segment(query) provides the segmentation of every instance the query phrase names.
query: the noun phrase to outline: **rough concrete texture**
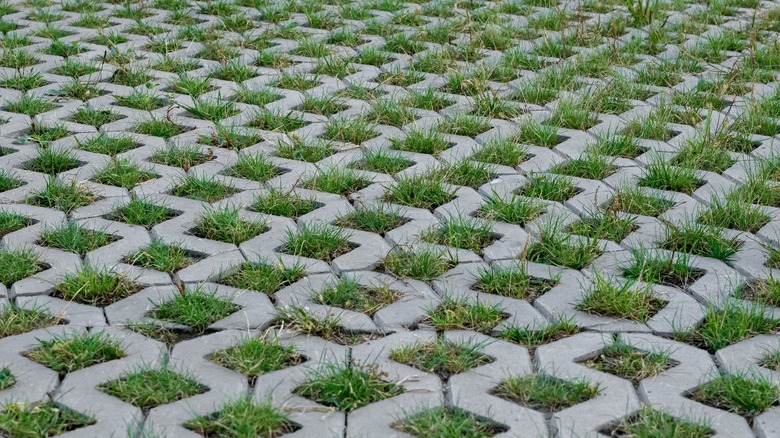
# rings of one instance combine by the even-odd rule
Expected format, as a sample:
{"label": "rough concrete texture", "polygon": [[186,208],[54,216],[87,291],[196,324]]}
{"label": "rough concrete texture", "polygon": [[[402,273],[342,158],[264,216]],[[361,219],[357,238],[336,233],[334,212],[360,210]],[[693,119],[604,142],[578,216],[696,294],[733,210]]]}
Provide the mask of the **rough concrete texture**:
{"label": "rough concrete texture", "polygon": [[[648,408],[665,416],[664,425],[703,424],[700,436],[780,438],[780,160],[780,44],[780,4],[775,0],[639,0],[633,1],[485,0],[215,0],[0,0],[0,436],[199,437],[190,420],[216,418],[226,404],[243,398],[271,406],[287,418],[287,429],[212,432],[207,436],[376,437],[524,437],[689,436],[685,429],[631,430]],[[202,390],[144,408],[106,393],[105,386],[138,371],[170,368],[196,381]],[[394,385],[397,391],[340,411],[331,399],[306,396],[301,385],[335,369],[348,369]],[[120,346],[124,356],[62,371],[33,359],[43,344],[91,335]],[[249,377],[216,357],[254,339],[290,349],[295,358]],[[529,395],[506,395],[507,382],[537,379],[596,387],[589,397],[552,407]],[[761,384],[770,401],[746,414],[729,401],[700,398],[700,389],[725,376]],[[33,419],[41,403],[73,411],[90,421],[57,429],[57,421],[23,436],[14,402]],[[438,345],[450,352],[470,350],[482,359],[445,372],[401,357],[403,351],[423,351]],[[470,415],[467,424],[430,430],[410,428],[405,421],[441,407]],[[128,285],[125,290],[95,283],[65,284],[91,271]],[[637,379],[606,365],[617,347],[640,375]],[[334,232],[339,246],[317,252],[318,237]],[[394,255],[433,254],[433,260],[392,262]],[[391,213],[386,217],[352,220],[363,212]],[[503,284],[486,282],[491,274],[504,273]],[[210,226],[207,219],[223,214],[229,219]],[[358,295],[337,296],[336,286]],[[50,318],[29,324],[30,314]],[[104,298],[89,298],[101,286]],[[167,267],[174,254],[183,260]]]}

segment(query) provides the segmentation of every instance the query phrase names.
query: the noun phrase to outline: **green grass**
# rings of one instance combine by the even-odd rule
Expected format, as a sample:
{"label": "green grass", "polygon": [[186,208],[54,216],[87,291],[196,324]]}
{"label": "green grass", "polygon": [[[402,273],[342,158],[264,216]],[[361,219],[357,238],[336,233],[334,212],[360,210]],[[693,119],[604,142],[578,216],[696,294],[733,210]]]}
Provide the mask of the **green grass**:
{"label": "green grass", "polygon": [[491,164],[482,162],[467,160],[461,160],[456,162],[446,164],[435,170],[435,173],[441,174],[445,182],[454,185],[470,187],[476,189],[495,178],[495,166]]}
{"label": "green grass", "polygon": [[634,138],[628,136],[616,134],[614,135],[607,135],[601,134],[596,136],[596,142],[588,146],[588,152],[592,154],[633,159],[645,152],[645,151]]}
{"label": "green grass", "polygon": [[48,147],[50,143],[65,137],[69,135],[69,132],[65,126],[61,124],[50,126],[44,126],[36,124],[32,124],[30,128],[27,132],[27,140],[37,143],[43,147]]}
{"label": "green grass", "polygon": [[586,401],[598,395],[599,391],[598,385],[594,385],[583,379],[563,380],[547,374],[543,373],[525,377],[512,376],[503,381],[492,391],[496,395],[535,410],[540,410],[548,412],[556,412],[560,410]]}
{"label": "green grass", "polygon": [[388,187],[385,196],[385,201],[407,206],[432,210],[453,200],[454,196],[455,190],[446,186],[443,175],[437,171],[429,174],[423,175],[405,176],[397,178],[395,184]]}
{"label": "green grass", "polygon": [[160,240],[152,240],[148,245],[134,253],[125,257],[123,261],[133,265],[148,269],[153,269],[161,272],[172,273],[177,271],[196,262],[196,258],[190,255],[187,251],[176,245],[167,244]]}
{"label": "green grass", "polygon": [[135,127],[134,132],[147,135],[159,137],[167,140],[184,132],[184,129],[180,126],[168,120],[162,120],[151,118],[140,122]]}
{"label": "green grass", "polygon": [[770,350],[766,351],[758,363],[759,366],[773,370],[777,373],[780,368],[780,350]]}
{"label": "green grass", "polygon": [[472,155],[470,159],[487,163],[514,167],[519,165],[528,159],[528,155],[527,148],[510,139],[500,138],[492,139],[487,142]]}
{"label": "green grass", "polygon": [[141,288],[124,274],[118,274],[106,269],[99,269],[86,267],[75,273],[66,275],[55,288],[55,295],[69,301],[96,306],[106,306],[132,295]]}
{"label": "green grass", "polygon": [[240,307],[234,304],[231,299],[217,296],[215,291],[211,292],[199,288],[192,290],[187,290],[168,301],[157,304],[148,314],[152,317],[164,321],[187,326],[197,333],[204,333],[210,325],[238,311]]}
{"label": "green grass", "polygon": [[46,265],[42,262],[38,254],[31,249],[25,248],[19,248],[17,249],[0,249],[0,282],[9,288],[16,282],[44,270]]}
{"label": "green grass", "polygon": [[47,310],[38,308],[28,309],[19,307],[16,305],[12,304],[4,307],[0,313],[0,339],[25,333],[34,330],[57,324],[61,321],[52,315]]}
{"label": "green grass", "polygon": [[56,109],[58,106],[47,99],[40,98],[29,94],[24,94],[18,100],[7,102],[3,109],[6,111],[23,114],[30,116],[34,116],[40,114]]}
{"label": "green grass", "polygon": [[150,157],[153,163],[182,168],[186,170],[194,166],[207,162],[209,159],[209,155],[201,151],[197,145],[187,145],[173,144],[169,146],[155,150]]}
{"label": "green grass", "polygon": [[578,270],[586,267],[602,253],[598,240],[591,238],[576,238],[561,231],[558,221],[553,221],[540,230],[540,236],[527,250],[526,256],[529,261],[554,265]]}
{"label": "green grass", "polygon": [[394,424],[394,428],[417,437],[446,438],[488,438],[506,430],[501,425],[485,420],[465,411],[443,407],[437,407],[424,410],[409,416]]}
{"label": "green grass", "polygon": [[631,250],[631,258],[628,265],[622,267],[622,274],[627,278],[645,282],[686,288],[705,273],[690,266],[689,261],[690,256],[684,253],[672,254],[666,254],[659,252],[640,248]]}
{"label": "green grass", "polygon": [[600,371],[610,373],[631,381],[635,383],[663,372],[672,366],[668,354],[664,352],[646,352],[640,351],[628,344],[616,339],[602,350],[597,357],[584,362],[585,365]]}
{"label": "green grass", "polygon": [[742,286],[738,291],[737,296],[742,299],[750,300],[766,306],[780,307],[780,282],[771,276],[763,280],[748,283]]}
{"label": "green grass", "polygon": [[212,176],[206,176],[198,177],[187,175],[180,179],[177,185],[172,189],[170,193],[175,196],[179,196],[210,203],[215,202],[228,197],[238,192],[233,186],[224,184]]}
{"label": "green grass", "polygon": [[605,210],[603,211],[590,211],[585,213],[580,220],[571,225],[569,228],[570,233],[591,238],[609,240],[619,243],[635,230],[636,226],[635,223],[636,217],[632,216],[622,215],[615,211]]}
{"label": "green grass", "polygon": [[431,130],[425,130],[417,128],[412,128],[407,132],[405,137],[401,140],[397,139],[390,139],[391,145],[393,149],[437,156],[446,150],[453,146],[447,141],[441,133]]}
{"label": "green grass", "polygon": [[288,267],[280,263],[273,264],[268,261],[261,260],[255,263],[245,262],[219,279],[218,282],[240,289],[247,289],[265,293],[272,294],[281,289],[292,284],[304,276],[304,269],[302,265],[296,264]]}
{"label": "green grass", "polygon": [[573,177],[600,180],[605,178],[615,172],[614,160],[604,156],[592,153],[589,153],[575,159],[571,159],[564,163],[555,166],[550,170],[555,173]]}
{"label": "green grass", "polygon": [[740,198],[739,193],[716,197],[714,195],[711,199],[709,209],[703,212],[698,221],[703,224],[715,227],[726,228],[755,233],[770,221],[770,217],[767,213],[765,208],[744,203]]}
{"label": "green grass", "polygon": [[649,406],[643,406],[635,416],[625,420],[619,424],[613,433],[618,436],[651,437],[680,438],[706,438],[712,435],[712,431],[707,423],[696,422],[672,416],[664,412],[655,410]]}
{"label": "green grass", "polygon": [[642,186],[663,190],[675,191],[690,195],[705,183],[697,177],[696,169],[685,167],[678,167],[673,165],[667,160],[661,158],[657,158],[646,168],[643,176],[638,180],[638,184]]}
{"label": "green grass", "polygon": [[177,216],[175,212],[164,206],[158,205],[146,200],[133,197],[126,205],[114,211],[106,217],[111,220],[120,221],[128,224],[141,226],[149,230],[156,225]]}
{"label": "green grass", "polygon": [[54,176],[62,172],[66,172],[82,165],[71,150],[65,149],[46,148],[48,149],[38,149],[38,155],[27,163],[25,167],[34,172],[39,172]]}
{"label": "green grass", "polygon": [[770,381],[757,375],[735,373],[718,377],[701,386],[690,396],[695,400],[717,408],[726,410],[751,419],[780,403],[780,389]]}
{"label": "green grass", "polygon": [[225,349],[216,351],[211,355],[210,360],[217,364],[241,373],[250,379],[302,363],[306,359],[291,345],[281,345],[277,339],[268,339],[264,337],[250,337],[239,344]]}
{"label": "green grass", "polygon": [[400,296],[398,293],[385,286],[373,288],[366,288],[362,286],[354,279],[347,277],[342,277],[336,282],[329,284],[321,291],[312,291],[312,302],[359,312],[372,316],[375,312],[388,305],[396,301]]}
{"label": "green grass", "polygon": [[322,169],[304,182],[303,186],[308,189],[337,194],[343,196],[347,196],[368,186],[372,181],[362,176],[356,171],[352,169],[335,167],[329,167]]}
{"label": "green grass", "polygon": [[122,116],[109,110],[100,110],[85,106],[78,109],[73,115],[73,120],[78,123],[93,126],[97,128],[101,126],[121,119]]}
{"label": "green grass", "polygon": [[38,340],[39,345],[25,354],[28,358],[45,366],[61,374],[72,372],[94,365],[122,358],[126,356],[120,343],[102,332],[93,332],[86,334],[75,334],[64,336],[55,336],[48,340]]}
{"label": "green grass", "polygon": [[[262,137],[259,134],[238,128],[234,126],[230,126],[216,125],[209,135],[201,137],[199,143],[228,149],[239,150],[252,146],[263,141]],[[244,157],[243,154],[240,159]]]}
{"label": "green grass", "polygon": [[356,169],[388,174],[392,175],[401,171],[414,164],[411,160],[405,158],[397,154],[381,149],[373,149],[364,151],[363,158],[351,164],[350,167]]}
{"label": "green grass", "polygon": [[437,129],[441,132],[449,134],[471,137],[475,137],[493,128],[488,119],[484,117],[471,115],[462,113],[458,113],[444,119],[437,125]]}
{"label": "green grass", "polygon": [[83,257],[89,252],[118,240],[117,236],[101,231],[97,231],[88,229],[75,222],[67,222],[57,227],[44,229],[40,236],[40,244],[44,246],[55,248],[78,254]]}
{"label": "green grass", "polygon": [[334,225],[366,231],[383,235],[387,232],[396,228],[408,222],[410,220],[400,215],[396,209],[382,205],[371,207],[363,206],[350,213],[341,217],[334,222]]}
{"label": "green grass", "polygon": [[240,112],[235,106],[235,103],[229,100],[224,100],[220,97],[215,99],[193,98],[192,105],[182,105],[182,108],[186,110],[192,117],[218,123],[220,120],[234,116]]}
{"label": "green grass", "polygon": [[16,384],[16,378],[12,373],[9,368],[0,369],[0,391],[11,387]]}
{"label": "green grass", "polygon": [[248,126],[267,131],[282,132],[286,133],[291,132],[306,126],[308,122],[304,121],[303,117],[292,112],[284,113],[278,110],[271,110],[264,108],[253,114],[253,118],[248,124]]}
{"label": "green grass", "polygon": [[327,140],[344,142],[359,145],[380,135],[376,130],[373,124],[362,118],[352,118],[338,117],[336,118],[331,118],[326,124],[324,128],[323,137]]}
{"label": "green grass", "polygon": [[552,323],[533,327],[533,326],[520,327],[518,326],[510,326],[503,330],[500,335],[501,338],[525,347],[532,351],[536,347],[576,334],[580,331],[579,327],[570,319],[562,319]]}
{"label": "green grass", "polygon": [[562,203],[577,194],[579,190],[574,184],[571,178],[563,176],[549,176],[543,175],[531,178],[522,188],[519,194],[531,198],[540,198],[546,200]]}
{"label": "green grass", "polygon": [[406,345],[393,349],[389,355],[392,360],[411,366],[428,373],[433,373],[446,380],[452,375],[464,372],[476,367],[492,362],[494,360],[482,352],[484,345],[470,341],[460,344],[438,338],[435,342]]}
{"label": "green grass", "polygon": [[233,437],[237,438],[259,433],[269,437],[275,437],[294,432],[299,426],[292,422],[286,412],[282,409],[274,406],[269,402],[256,403],[250,396],[244,396],[221,406],[219,411],[208,416],[200,416],[183,424],[186,428],[205,436]]}
{"label": "green grass", "polygon": [[508,196],[502,196],[494,192],[493,194],[485,198],[485,204],[483,204],[479,211],[480,216],[490,220],[496,220],[518,225],[522,227],[529,222],[539,217],[545,210],[545,204],[536,200],[514,195]]}
{"label": "green grass", "polygon": [[153,179],[157,176],[153,172],[148,171],[129,159],[113,159],[93,175],[93,180],[98,183],[103,184],[130,189]]}
{"label": "green grass", "polygon": [[615,211],[622,211],[631,214],[650,216],[657,217],[675,205],[674,199],[667,197],[658,197],[647,194],[638,187],[622,186],[615,191],[608,206],[609,209]]}
{"label": "green grass", "polygon": [[532,301],[548,291],[558,283],[557,278],[549,279],[541,279],[529,275],[524,265],[520,264],[510,266],[494,266],[490,268],[480,268],[477,272],[477,276],[474,288],[483,292],[518,299]]}
{"label": "green grass", "polygon": [[757,304],[744,307],[732,300],[719,307],[711,307],[707,309],[703,320],[699,326],[687,332],[676,333],[676,338],[713,352],[730,345],[757,335],[776,333],[780,320],[768,317],[764,314],[765,308]]}
{"label": "green grass", "polygon": [[286,241],[280,251],[294,255],[322,260],[329,262],[342,255],[348,252],[352,249],[349,239],[351,235],[340,229],[324,225],[303,225],[296,231],[292,231],[288,230]]}
{"label": "green grass", "polygon": [[179,373],[167,366],[157,369],[144,366],[130,373],[118,380],[113,380],[99,385],[98,389],[125,402],[138,407],[146,411],[155,407],[193,396],[205,392],[208,388],[198,383],[193,377]]}
{"label": "green grass", "polygon": [[391,252],[383,259],[382,263],[385,270],[389,273],[402,278],[411,278],[424,281],[429,281],[437,278],[441,276],[456,263],[451,258],[439,251],[423,248],[424,249],[410,250],[403,249]]}
{"label": "green grass", "polygon": [[496,238],[489,223],[477,219],[458,216],[456,217],[450,217],[443,225],[426,230],[421,234],[421,238],[427,241],[436,243],[447,246],[451,246],[476,252],[481,253],[483,248],[491,244]]}
{"label": "green grass", "polygon": [[506,318],[503,307],[499,304],[488,304],[480,302],[469,303],[466,299],[445,298],[441,302],[438,307],[427,310],[427,315],[425,322],[431,325],[437,330],[474,330],[483,333],[488,333],[502,321]]}
{"label": "green grass", "polygon": [[252,205],[252,209],[262,213],[293,218],[297,218],[301,216],[317,209],[319,205],[313,197],[305,197],[295,192],[272,188],[267,192],[256,197]]}
{"label": "green grass", "polygon": [[638,286],[633,281],[621,282],[614,278],[605,277],[598,273],[594,273],[592,287],[584,292],[583,296],[576,304],[577,309],[593,314],[641,322],[646,322],[665,306],[665,302],[657,298],[653,294],[652,285]]}
{"label": "green grass", "polygon": [[226,207],[221,209],[211,209],[204,212],[196,222],[195,228],[191,231],[196,236],[236,245],[253,238],[270,229],[265,223],[246,220],[241,217],[239,209],[234,207]]}
{"label": "green grass", "polygon": [[347,366],[336,364],[326,364],[312,371],[304,382],[293,391],[297,394],[340,411],[349,412],[374,402],[398,395],[404,392],[404,388],[396,384],[382,379],[383,375],[377,366],[363,366],[357,365]]}
{"label": "green grass", "polygon": [[730,260],[738,251],[742,244],[737,237],[726,237],[722,230],[711,226],[692,222],[686,222],[677,227],[671,226],[667,226],[666,237],[662,243],[662,248],[673,251],[689,253],[706,257],[714,258],[725,262]]}
{"label": "green grass", "polygon": [[127,135],[119,135],[113,136],[102,133],[99,136],[92,137],[87,140],[78,143],[79,149],[100,154],[104,154],[113,157],[119,154],[134,149],[140,145],[131,137]]}
{"label": "green grass", "polygon": [[0,238],[8,234],[19,230],[32,224],[31,220],[24,216],[6,211],[0,211]]}
{"label": "green grass", "polygon": [[334,149],[331,143],[323,141],[306,141],[299,138],[295,138],[290,142],[278,142],[277,147],[276,156],[287,159],[304,161],[314,163],[326,158],[334,153]]}
{"label": "green grass", "polygon": [[0,414],[0,432],[13,437],[34,437],[55,436],[90,425],[95,424],[95,420],[83,414],[53,403],[38,403],[34,404],[22,403],[8,403]]}
{"label": "green grass", "polygon": [[[162,98],[151,93],[136,91],[128,95],[124,96],[119,95],[115,96],[116,104],[121,106],[144,111],[148,111],[165,106],[167,102]],[[150,130],[155,127],[153,123],[149,123],[141,129]]]}

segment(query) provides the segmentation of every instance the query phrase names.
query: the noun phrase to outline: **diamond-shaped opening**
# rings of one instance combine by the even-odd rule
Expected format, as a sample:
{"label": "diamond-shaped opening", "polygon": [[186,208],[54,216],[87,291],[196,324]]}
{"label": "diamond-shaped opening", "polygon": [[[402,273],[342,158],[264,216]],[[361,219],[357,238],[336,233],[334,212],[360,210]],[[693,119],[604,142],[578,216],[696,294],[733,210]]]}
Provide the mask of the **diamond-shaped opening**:
{"label": "diamond-shaped opening", "polygon": [[0,433],[12,437],[30,436],[31,431],[28,425],[34,424],[40,427],[35,436],[42,436],[51,437],[82,428],[97,423],[94,419],[61,405],[53,403],[38,404],[18,403],[7,403],[0,414]]}
{"label": "diamond-shaped opening", "polygon": [[705,275],[706,271],[691,267],[689,263],[689,257],[684,253],[669,255],[647,251],[632,251],[632,259],[622,267],[622,275],[627,278],[652,283],[682,288],[687,288],[700,278]]}
{"label": "diamond-shaped opening", "polygon": [[37,308],[29,309],[22,308],[15,305],[10,305],[4,307],[0,313],[0,339],[10,336],[22,334],[36,329],[48,327],[54,325],[68,323],[61,318],[53,316],[46,310]]}
{"label": "diamond-shaped opening", "polygon": [[734,374],[730,375],[722,375],[700,386],[685,396],[709,406],[731,412],[746,418],[750,424],[757,416],[776,406],[780,405],[780,389],[777,385],[758,374]]}
{"label": "diamond-shaped opening", "polygon": [[183,213],[166,207],[143,199],[133,198],[130,202],[123,206],[104,216],[106,219],[144,227],[148,230],[161,223],[174,218]]}
{"label": "diamond-shaped opening", "polygon": [[323,225],[303,225],[295,232],[289,232],[285,243],[280,247],[275,250],[277,251],[301,257],[311,258],[330,262],[339,257],[355,249],[358,245],[350,241],[350,235],[340,228]]}
{"label": "diamond-shaped opening", "polygon": [[60,283],[56,285],[53,296],[72,302],[96,306],[106,306],[132,295],[141,287],[124,274],[118,274],[106,269],[98,269],[87,267],[75,273],[66,275]]}
{"label": "diamond-shaped opening", "polygon": [[543,373],[523,377],[511,376],[500,383],[497,387],[492,390],[493,394],[497,396],[541,412],[553,413],[586,401],[598,395],[599,391],[598,385],[593,385],[583,379],[565,380]]}
{"label": "diamond-shaped opening", "polygon": [[748,300],[764,305],[772,307],[780,307],[780,282],[771,277],[765,280],[752,281],[745,284],[740,287],[736,295],[741,299]]}
{"label": "diamond-shaped opening", "polygon": [[562,203],[583,191],[582,189],[574,185],[570,178],[561,176],[553,176],[547,177],[543,176],[534,178],[521,187],[517,194],[532,198],[537,198]]}
{"label": "diamond-shaped opening", "polygon": [[583,292],[582,298],[575,305],[576,309],[593,314],[608,317],[646,323],[667,305],[668,301],[657,297],[651,285],[647,284],[639,285],[632,281],[622,281],[616,278],[603,276],[598,273],[594,273],[592,286]]}
{"label": "diamond-shaped opening", "polygon": [[146,269],[151,269],[168,273],[174,273],[205,258],[205,255],[192,251],[187,250],[175,244],[167,244],[160,240],[153,240],[150,244],[134,253],[123,258],[123,262]]}
{"label": "diamond-shaped opening", "polygon": [[398,300],[402,295],[386,286],[374,287],[368,288],[360,285],[358,281],[348,277],[342,277],[339,281],[329,284],[321,291],[312,291],[311,298],[313,302],[325,305],[337,307],[366,314],[371,316],[378,311]]}
{"label": "diamond-shaped opening", "polygon": [[600,212],[590,212],[569,226],[568,232],[586,237],[604,240],[609,240],[618,243],[627,237],[639,228],[635,223],[635,218],[620,215],[606,211]]}
{"label": "diamond-shaped opening", "polygon": [[556,278],[551,279],[536,277],[528,274],[523,265],[518,264],[513,266],[503,267],[496,266],[480,269],[477,273],[476,281],[472,285],[473,288],[482,292],[502,296],[518,299],[526,300],[532,303],[536,299],[556,286],[560,281]]}
{"label": "diamond-shaped opening", "polygon": [[302,384],[295,388],[294,393],[319,403],[347,413],[371,403],[377,402],[404,393],[404,388],[393,382],[389,382],[383,379],[383,374],[377,366],[362,365],[352,364],[348,366],[341,364],[326,364],[312,372]]}
{"label": "diamond-shaped opening", "polygon": [[98,364],[122,358],[127,356],[120,343],[102,332],[94,332],[92,333],[55,336],[48,340],[38,340],[38,346],[31,350],[24,353],[26,357],[49,368],[62,375]]}
{"label": "diamond-shaped opening", "polygon": [[59,249],[77,254],[83,257],[89,252],[97,249],[101,247],[120,240],[120,237],[101,231],[97,231],[86,228],[75,222],[69,222],[57,228],[46,229],[42,232],[38,243],[42,246]]}
{"label": "diamond-shaped opening", "polygon": [[160,303],[153,303],[155,308],[148,312],[148,316],[163,321],[188,327],[199,334],[205,332],[211,324],[223,319],[240,310],[240,306],[233,303],[231,298],[227,297],[217,296],[216,291],[206,291],[199,288],[194,290],[185,290],[168,301]]}
{"label": "diamond-shaped opening", "polygon": [[215,202],[233,195],[239,191],[234,186],[224,184],[213,177],[196,177],[188,175],[180,179],[175,187],[171,190],[170,194],[174,196],[178,196],[200,201],[211,203]]}
{"label": "diamond-shaped opening", "polygon": [[245,219],[239,216],[239,210],[236,208],[226,208],[219,210],[208,210],[202,214],[196,222],[195,227],[187,231],[192,235],[203,238],[238,245],[241,243],[254,238],[263,233],[267,232],[270,228],[265,221],[254,221]]}
{"label": "diamond-shaped opening", "polygon": [[614,342],[603,349],[594,357],[581,362],[585,365],[599,371],[606,372],[631,381],[636,385],[642,380],[656,375],[665,371],[678,364],[669,358],[668,353],[661,351],[641,351],[616,339]]}
{"label": "diamond-shaped opening", "polygon": [[19,248],[15,249],[0,249],[0,265],[3,269],[0,269],[0,284],[4,284],[8,289],[16,282],[36,274],[49,268],[50,266],[43,262],[37,253],[28,248]]}
{"label": "diamond-shaped opening", "polygon": [[287,217],[295,220],[302,216],[325,206],[313,197],[305,197],[296,192],[282,189],[272,188],[267,192],[256,197],[251,207],[252,211],[278,216]]}
{"label": "diamond-shaped opening", "polygon": [[351,346],[376,339],[380,338],[382,334],[371,332],[363,332],[346,330],[341,325],[341,316],[333,313],[328,313],[324,315],[320,315],[312,313],[306,308],[298,306],[282,307],[278,311],[278,315],[274,326],[279,329],[286,329],[310,336],[316,336],[328,341],[343,345]]}
{"label": "diamond-shaped opening", "polygon": [[308,359],[299,353],[293,345],[282,345],[275,339],[267,339],[263,337],[252,337],[235,346],[214,352],[210,358],[215,363],[243,374],[248,378],[250,386],[254,386],[257,377],[303,363]]}
{"label": "diamond-shaped opening", "polygon": [[458,343],[444,340],[440,338],[433,342],[402,346],[391,351],[391,358],[396,361],[416,368],[429,373],[434,373],[444,380],[455,374],[462,373],[474,368],[493,362],[493,358],[483,353],[484,344],[469,340],[463,343]]}
{"label": "diamond-shaped opening", "polygon": [[400,211],[379,206],[375,208],[361,208],[338,218],[333,224],[340,227],[351,228],[378,234],[384,237],[385,233],[404,225],[412,220],[408,217],[402,216]]}
{"label": "diamond-shaped opening", "polygon": [[473,219],[461,217],[452,217],[445,223],[438,226],[427,229],[421,233],[421,239],[438,244],[472,251],[478,254],[482,253],[484,248],[490,245],[501,237],[492,230],[492,225]]}
{"label": "diamond-shaped opening", "polygon": [[249,262],[245,262],[234,268],[226,271],[215,281],[235,288],[258,291],[270,295],[290,285],[304,277],[305,273],[303,266],[298,264],[290,266],[285,266],[280,263],[274,263],[267,261],[260,261],[255,263]]}
{"label": "diamond-shaped opening", "polygon": [[626,419],[616,426],[601,431],[604,435],[616,437],[642,437],[646,436],[669,437],[704,438],[711,437],[714,433],[710,427],[704,424],[681,418],[675,417],[664,412],[656,410],[648,406],[644,406],[637,414]]}
{"label": "diamond-shaped opening", "polygon": [[263,434],[255,436],[279,437],[289,434],[301,429],[300,425],[291,421],[284,410],[273,405],[269,402],[256,403],[249,395],[227,403],[221,407],[219,411],[207,416],[198,417],[185,423],[185,427],[207,437],[231,436],[238,430],[248,430],[256,434]]}
{"label": "diamond-shaped opening", "polygon": [[428,310],[425,322],[433,326],[438,330],[473,330],[482,333],[488,333],[509,316],[504,312],[502,304],[490,304],[479,301],[471,302],[464,298],[445,297],[437,308]]}
{"label": "diamond-shaped opening", "polygon": [[118,398],[142,409],[145,413],[152,408],[207,392],[209,388],[197,382],[193,377],[180,374],[170,368],[166,367],[159,369],[140,369],[127,375],[121,379],[109,381],[98,386],[101,391]]}
{"label": "diamond-shaped opening", "polygon": [[416,437],[424,438],[438,436],[470,436],[484,438],[490,437],[509,430],[506,426],[486,418],[481,417],[461,409],[445,407],[436,407],[419,412],[391,425],[396,429]]}

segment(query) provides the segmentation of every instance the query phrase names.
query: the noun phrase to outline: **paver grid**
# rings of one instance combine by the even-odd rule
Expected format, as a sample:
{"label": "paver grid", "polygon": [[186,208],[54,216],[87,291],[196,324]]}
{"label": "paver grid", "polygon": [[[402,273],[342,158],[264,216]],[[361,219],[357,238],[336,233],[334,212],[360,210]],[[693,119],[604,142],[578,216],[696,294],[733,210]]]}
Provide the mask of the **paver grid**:
{"label": "paver grid", "polygon": [[[64,437],[196,437],[192,419],[213,419],[227,404],[243,397],[281,410],[289,427],[258,436],[411,436],[410,419],[443,407],[450,413],[467,413],[472,428],[418,432],[418,436],[691,436],[682,430],[643,435],[629,427],[646,411],[665,416],[667,424],[701,424],[703,436],[780,438],[780,313],[780,234],[779,145],[780,4],[775,1],[733,0],[702,2],[678,0],[628,6],[618,1],[371,1],[3,0],[0,9],[0,295],[0,436],[14,437],[12,405],[29,413],[51,404],[86,420],[57,431]],[[339,411],[334,400],[307,396],[301,385],[333,367],[347,368],[393,384],[393,392]],[[139,370],[171,369],[196,381],[200,391],[143,407],[108,394],[105,387]],[[92,335],[122,347],[122,358],[97,360],[62,370],[35,358],[42,344]],[[295,352],[286,363],[248,377],[216,358],[250,340],[260,340]],[[746,413],[727,401],[699,398],[709,384],[740,379],[768,386],[769,402]],[[590,396],[555,406],[510,391],[511,383],[534,380],[591,386]],[[448,371],[404,359],[400,353],[438,347],[477,354],[475,362]],[[616,345],[645,362],[661,358],[660,368],[634,378],[604,365]],[[105,296],[91,297],[94,284],[78,281],[88,272],[121,282]],[[336,286],[369,294],[370,299],[333,297]],[[317,239],[330,232],[335,245],[316,249]],[[508,286],[484,280],[504,272]],[[385,217],[360,223],[361,211]],[[37,315],[42,321],[26,325],[20,315]],[[252,436],[214,431],[207,436]]]}

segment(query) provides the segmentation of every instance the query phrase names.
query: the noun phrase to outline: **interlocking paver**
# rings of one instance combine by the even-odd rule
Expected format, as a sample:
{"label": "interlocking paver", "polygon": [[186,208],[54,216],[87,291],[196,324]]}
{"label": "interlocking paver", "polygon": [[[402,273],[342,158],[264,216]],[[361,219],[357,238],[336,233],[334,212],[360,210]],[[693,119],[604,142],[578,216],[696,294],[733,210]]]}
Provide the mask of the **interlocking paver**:
{"label": "interlocking paver", "polygon": [[[650,411],[706,425],[712,436],[779,437],[777,338],[780,314],[780,149],[779,3],[775,0],[636,0],[632,2],[556,0],[419,0],[311,0],[121,1],[1,0],[0,15],[0,436],[18,436],[6,415],[39,415],[37,410],[8,409],[11,402],[57,403],[84,416],[85,427],[58,430],[54,421],[41,436],[197,436],[190,421],[199,416],[231,428],[219,414],[237,399],[280,414],[282,426],[267,427],[272,436],[442,436],[450,418],[460,418],[480,436],[639,436],[632,421]],[[173,366],[209,390],[147,410],[101,392],[98,385],[124,378],[140,366]],[[56,372],[27,357],[40,341],[98,333],[122,342],[127,356],[80,370]],[[394,360],[392,351],[428,342],[462,343],[477,339],[490,361],[443,378]],[[365,373],[390,392],[340,411],[335,401],[300,395],[303,383],[332,366]],[[251,339],[271,339],[298,352],[299,362],[250,378],[213,360],[215,354]],[[727,403],[703,402],[694,394],[721,376],[741,376],[775,389],[773,402],[748,414]],[[638,380],[596,369],[611,344],[669,359],[663,370]],[[513,383],[561,385],[574,398],[578,378],[599,386],[596,394],[551,410],[531,394],[509,396],[503,385],[511,378]],[[64,294],[62,283],[80,272],[104,273]],[[213,212],[228,212],[208,229],[202,223]],[[349,385],[338,397],[367,396]],[[202,432],[208,436],[233,436],[228,429]],[[115,291],[122,280],[133,288]]]}

